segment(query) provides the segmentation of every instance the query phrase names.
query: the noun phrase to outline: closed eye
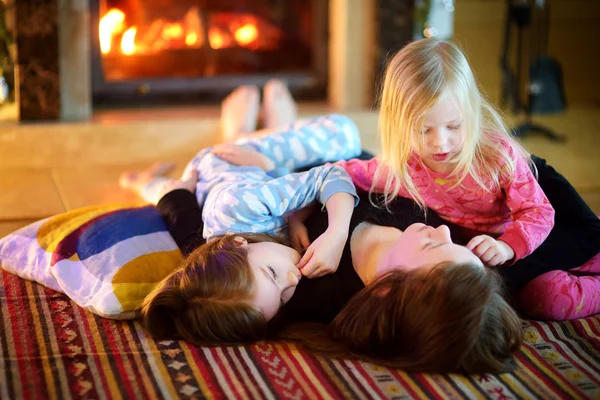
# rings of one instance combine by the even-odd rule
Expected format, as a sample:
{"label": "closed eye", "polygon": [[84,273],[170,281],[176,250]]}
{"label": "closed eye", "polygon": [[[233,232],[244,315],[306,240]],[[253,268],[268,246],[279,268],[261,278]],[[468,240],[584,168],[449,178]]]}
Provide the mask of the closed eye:
{"label": "closed eye", "polygon": [[448,129],[453,130],[457,130],[459,129],[461,125],[459,123],[458,125],[448,126]]}
{"label": "closed eye", "polygon": [[432,242],[430,242],[422,249],[426,249],[430,251],[440,247],[449,243],[446,242],[438,243],[439,244],[433,245],[432,246]]}
{"label": "closed eye", "polygon": [[[270,266],[268,266],[265,268],[269,271],[268,273],[271,279],[273,284],[278,287],[277,280],[276,282],[277,274],[274,268]],[[283,306],[285,303],[282,297],[280,295],[280,306]],[[261,269],[262,272],[266,275],[267,275],[267,272],[264,270],[266,269]]]}

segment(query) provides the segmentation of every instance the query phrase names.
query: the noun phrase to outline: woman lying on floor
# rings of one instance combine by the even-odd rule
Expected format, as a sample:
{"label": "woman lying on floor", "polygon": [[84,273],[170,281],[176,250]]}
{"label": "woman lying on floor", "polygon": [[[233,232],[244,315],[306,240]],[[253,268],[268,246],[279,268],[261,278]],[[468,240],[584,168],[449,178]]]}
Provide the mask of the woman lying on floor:
{"label": "woman lying on floor", "polygon": [[[397,199],[391,206],[393,213],[371,206],[366,196],[355,211],[351,225],[352,236],[345,246],[339,269],[334,274],[312,280],[301,280],[294,295],[280,314],[272,323],[272,328],[284,326],[290,321],[314,321],[328,323],[335,319],[331,329],[332,337],[346,344],[347,350],[361,357],[407,369],[445,372],[452,371],[486,372],[502,370],[511,353],[518,347],[521,337],[520,324],[515,314],[502,298],[498,276],[490,269],[484,269],[478,259],[464,247],[451,244],[448,230],[444,226],[437,229],[411,224],[422,221],[437,226],[447,224],[430,211],[426,221],[411,200]],[[159,205],[174,237],[186,254],[204,242],[199,233],[202,229],[201,211],[191,191],[176,190],[164,196]],[[148,313],[144,323],[157,337],[182,337],[193,342],[204,343],[198,332],[205,329],[206,322],[180,314],[173,304],[161,304],[162,313]],[[307,220],[310,238],[314,240],[327,226],[327,215],[314,212]],[[541,182],[548,182],[550,189],[569,184],[551,169],[538,161]],[[241,341],[238,334],[248,333],[243,339],[254,340],[264,337],[266,331],[253,327],[245,332],[236,330],[233,341]],[[218,318],[223,341],[231,341],[231,321],[222,315]],[[378,252],[404,256],[382,264],[369,257]],[[515,264],[506,274],[512,286],[518,285],[522,275],[509,273],[520,268]],[[340,349],[331,342],[324,347],[317,341],[304,341],[314,349]],[[407,267],[390,273],[383,279],[378,279],[384,270],[396,267],[400,263]],[[171,188],[181,186],[193,190],[195,182],[172,182]],[[544,248],[541,247],[538,272],[551,265],[543,265]],[[457,228],[453,235],[455,239],[466,244],[466,239]],[[425,242],[431,249],[442,243],[445,251],[423,250]],[[584,251],[592,251],[583,243],[578,255],[585,258]],[[519,262],[536,260],[535,253]],[[191,290],[187,301],[197,303]],[[182,330],[172,328],[183,324],[188,326]],[[392,343],[411,343],[407,346],[397,346]],[[379,237],[388,237],[390,241],[380,241]],[[427,262],[414,262],[427,257]],[[223,249],[216,249],[216,257]]]}
{"label": "woman lying on floor", "polygon": [[[331,338],[344,343],[348,351],[356,356],[391,366],[414,370],[447,372],[452,371],[487,372],[503,370],[505,364],[520,342],[520,323],[512,310],[502,299],[501,283],[493,269],[477,267],[476,260],[471,264],[450,264],[456,255],[444,252],[431,253],[420,250],[424,243],[451,243],[446,225],[450,227],[456,243],[467,243],[468,238],[461,234],[461,229],[442,220],[430,209],[427,218],[420,214],[412,201],[399,198],[390,205],[391,214],[371,206],[367,196],[363,195],[361,202],[355,210],[351,224],[352,235],[346,246],[338,269],[335,273],[315,279],[301,279],[281,313],[271,322],[271,334],[276,335],[285,327],[284,337],[300,340],[312,349],[343,354],[340,345],[315,331],[298,330],[292,323],[300,321],[330,323]],[[539,290],[539,278],[525,285],[536,272],[542,278],[547,274],[564,274],[566,286],[580,287],[579,281],[591,277],[579,276],[576,267],[573,272],[555,271],[558,267],[567,270],[579,260],[599,251],[600,246],[595,239],[600,231],[597,224],[586,216],[587,208],[561,208],[554,202],[555,209],[568,215],[554,227],[548,246],[542,246],[531,255],[509,267],[499,269],[516,295],[516,303],[528,315],[535,317],[552,298],[543,297],[546,292]],[[192,192],[180,189],[167,193],[158,205],[172,233],[182,248],[191,249],[204,242],[197,232],[201,231],[201,214]],[[376,265],[368,262],[370,256],[383,247],[379,239],[383,236],[391,238],[388,249],[401,252],[403,261],[426,257],[437,266],[433,269],[415,268],[409,271],[400,269],[383,279],[371,274]],[[572,201],[581,201],[568,182],[540,159],[536,159],[543,188],[559,193],[559,202],[564,200],[564,190],[571,190]],[[204,343],[171,330],[176,324],[161,319],[156,321],[145,321],[151,332],[158,333],[158,337],[183,337],[193,342]],[[309,237],[313,241],[327,228],[327,214],[315,211],[306,219]],[[224,318],[222,329],[244,334],[249,341],[265,338],[267,333],[261,328],[254,327],[239,331]],[[586,316],[575,306],[566,308],[572,318]],[[422,225],[413,225],[420,220],[439,227],[435,230]],[[443,246],[460,255],[462,246]],[[148,324],[159,324],[160,331]],[[570,248],[576,253],[564,254]],[[176,309],[168,307],[169,312],[176,313]],[[411,344],[397,347],[397,343]],[[232,341],[223,336],[223,342]]]}

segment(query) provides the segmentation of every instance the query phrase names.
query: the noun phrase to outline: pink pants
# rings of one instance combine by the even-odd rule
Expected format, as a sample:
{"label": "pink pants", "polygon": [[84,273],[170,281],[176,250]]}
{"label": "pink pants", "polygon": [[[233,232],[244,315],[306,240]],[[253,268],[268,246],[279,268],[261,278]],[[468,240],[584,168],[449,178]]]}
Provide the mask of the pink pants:
{"label": "pink pants", "polygon": [[551,271],[537,277],[526,285],[518,294],[516,298],[518,306],[527,317],[542,320],[569,320],[589,316],[600,312],[600,253],[587,262],[583,266],[566,271]]}

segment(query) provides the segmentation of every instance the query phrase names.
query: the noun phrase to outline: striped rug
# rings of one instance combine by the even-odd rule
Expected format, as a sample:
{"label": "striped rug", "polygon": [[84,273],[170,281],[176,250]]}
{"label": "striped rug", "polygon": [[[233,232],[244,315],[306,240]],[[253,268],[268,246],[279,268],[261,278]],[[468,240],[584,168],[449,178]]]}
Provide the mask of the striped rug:
{"label": "striped rug", "polygon": [[516,357],[517,368],[513,373],[479,376],[412,374],[351,360],[340,361],[314,356],[291,345],[264,343],[243,347],[202,348],[175,341],[154,341],[147,336],[135,321],[124,322],[101,319],[78,307],[65,296],[0,270],[0,399],[163,399],[184,398],[248,399],[363,399],[460,398],[523,399],[600,399],[600,316],[562,323],[527,323],[526,343]]}

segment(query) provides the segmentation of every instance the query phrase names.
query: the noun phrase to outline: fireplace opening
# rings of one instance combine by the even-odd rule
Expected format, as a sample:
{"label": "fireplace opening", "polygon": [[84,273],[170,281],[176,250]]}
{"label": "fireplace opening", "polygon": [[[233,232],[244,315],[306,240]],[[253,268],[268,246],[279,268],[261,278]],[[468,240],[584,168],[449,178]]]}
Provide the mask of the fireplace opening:
{"label": "fireplace opening", "polygon": [[91,0],[92,26],[98,26],[92,38],[92,83],[94,104],[152,101],[195,100],[218,101],[234,88],[243,84],[263,84],[269,79],[276,77],[286,81],[294,95],[303,98],[325,98],[327,67],[327,1],[319,0],[152,0]]}

